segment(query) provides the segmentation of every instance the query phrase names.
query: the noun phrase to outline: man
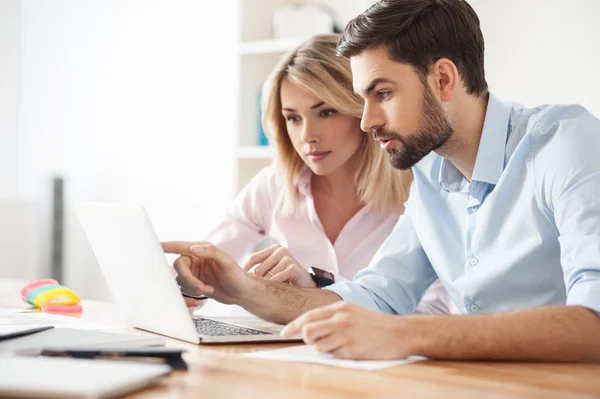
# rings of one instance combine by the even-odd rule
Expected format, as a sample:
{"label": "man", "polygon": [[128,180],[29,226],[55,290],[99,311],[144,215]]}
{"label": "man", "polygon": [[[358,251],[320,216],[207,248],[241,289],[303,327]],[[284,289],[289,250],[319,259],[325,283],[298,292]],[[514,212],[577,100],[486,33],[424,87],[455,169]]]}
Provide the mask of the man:
{"label": "man", "polygon": [[[490,359],[544,361],[600,361],[600,156],[600,121],[580,106],[544,106],[533,109],[505,105],[488,92],[483,66],[484,43],[477,16],[465,0],[391,0],[379,2],[349,24],[338,47],[338,53],[351,59],[355,91],[366,101],[361,126],[389,152],[391,164],[400,169],[413,168],[415,179],[404,215],[369,266],[349,282],[335,284],[325,289],[298,289],[245,274],[230,257],[208,243],[165,243],[165,251],[184,255],[174,264],[181,276],[197,286],[197,290],[225,303],[235,303],[266,319],[288,324],[284,336],[302,332],[305,341],[340,358],[388,359],[419,355],[440,359]],[[438,276],[463,314],[470,316],[410,316],[426,289]]]}

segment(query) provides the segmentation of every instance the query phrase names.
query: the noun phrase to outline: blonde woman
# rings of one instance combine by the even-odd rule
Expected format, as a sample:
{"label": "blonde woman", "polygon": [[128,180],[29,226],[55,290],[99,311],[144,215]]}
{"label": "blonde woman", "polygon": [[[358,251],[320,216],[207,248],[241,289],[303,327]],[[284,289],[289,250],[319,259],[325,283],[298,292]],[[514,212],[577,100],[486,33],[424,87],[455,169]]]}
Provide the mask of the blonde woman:
{"label": "blonde woman", "polygon": [[[353,92],[349,59],[335,56],[339,35],[320,35],[309,40],[285,56],[271,73],[263,89],[262,102],[263,125],[276,150],[275,164],[264,169],[245,187],[229,207],[227,217],[209,235],[208,240],[239,261],[267,236],[278,244],[251,255],[242,267],[258,276],[303,287],[317,287],[316,282],[328,281],[309,274],[308,269],[328,271],[331,280],[340,281],[353,278],[356,273],[367,266],[377,250],[391,232],[403,210],[412,179],[412,172],[394,170],[381,146],[361,130],[359,125],[364,103]],[[426,313],[449,313],[449,299],[440,284],[435,282],[417,310]],[[186,298],[188,305],[195,306],[199,301]]]}

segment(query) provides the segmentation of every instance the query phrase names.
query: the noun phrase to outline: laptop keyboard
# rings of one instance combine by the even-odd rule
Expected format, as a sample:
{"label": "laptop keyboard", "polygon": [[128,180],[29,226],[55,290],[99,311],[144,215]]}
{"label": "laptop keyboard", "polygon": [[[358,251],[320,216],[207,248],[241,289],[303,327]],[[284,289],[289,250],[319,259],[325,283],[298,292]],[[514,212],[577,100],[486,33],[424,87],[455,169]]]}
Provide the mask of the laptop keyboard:
{"label": "laptop keyboard", "polygon": [[194,318],[193,320],[198,333],[203,336],[232,336],[255,335],[261,335],[270,334],[270,333],[254,329],[239,326],[215,320],[200,318]]}

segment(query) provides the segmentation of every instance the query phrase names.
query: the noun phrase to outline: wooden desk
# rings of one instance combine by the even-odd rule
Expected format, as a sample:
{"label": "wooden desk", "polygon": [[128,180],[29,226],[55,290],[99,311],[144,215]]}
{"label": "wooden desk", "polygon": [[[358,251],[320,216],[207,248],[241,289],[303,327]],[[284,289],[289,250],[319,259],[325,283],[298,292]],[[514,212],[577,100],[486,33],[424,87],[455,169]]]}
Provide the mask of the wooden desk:
{"label": "wooden desk", "polygon": [[[286,344],[255,344],[208,346],[195,345],[168,338],[167,346],[188,349],[185,358],[191,368],[186,372],[175,372],[161,384],[129,396],[127,398],[286,398],[444,398],[476,399],[513,398],[585,398],[600,397],[600,365],[472,362],[444,362],[430,361],[404,365],[378,371],[357,371],[318,365],[287,363],[237,357],[237,353],[281,347]],[[125,327],[116,310],[114,304],[94,301],[84,301],[84,311],[80,317],[84,320]],[[19,306],[20,302],[17,294],[22,282],[0,280],[0,306]]]}

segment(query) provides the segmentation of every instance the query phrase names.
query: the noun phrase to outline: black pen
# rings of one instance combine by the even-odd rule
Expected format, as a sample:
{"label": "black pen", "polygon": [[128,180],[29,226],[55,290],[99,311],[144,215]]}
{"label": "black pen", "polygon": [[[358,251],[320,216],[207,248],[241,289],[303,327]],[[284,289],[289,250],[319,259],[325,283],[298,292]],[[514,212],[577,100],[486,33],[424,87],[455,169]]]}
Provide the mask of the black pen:
{"label": "black pen", "polygon": [[198,295],[198,296],[187,293],[183,291],[181,291],[182,295],[185,297],[186,297],[198,300],[202,300],[209,299],[207,296],[203,295]]}

